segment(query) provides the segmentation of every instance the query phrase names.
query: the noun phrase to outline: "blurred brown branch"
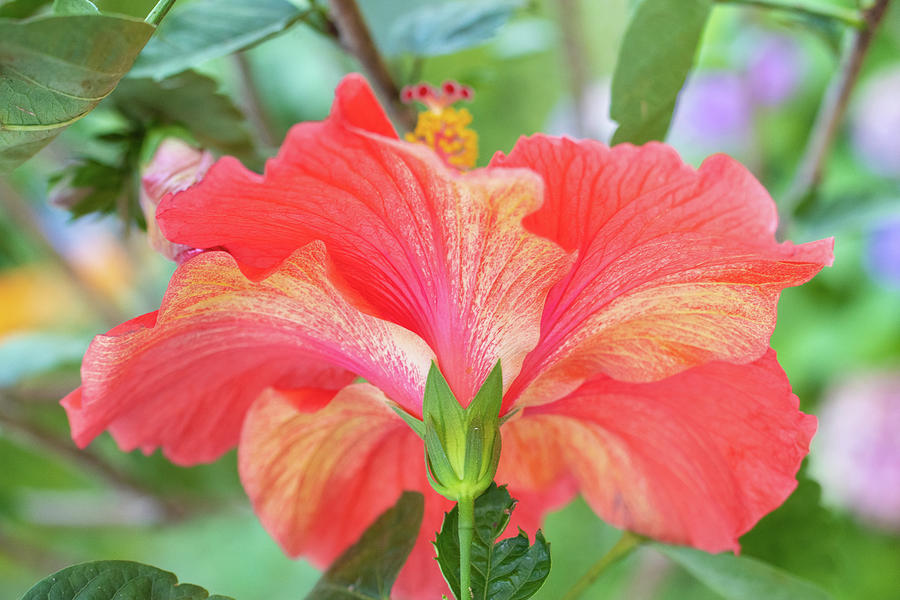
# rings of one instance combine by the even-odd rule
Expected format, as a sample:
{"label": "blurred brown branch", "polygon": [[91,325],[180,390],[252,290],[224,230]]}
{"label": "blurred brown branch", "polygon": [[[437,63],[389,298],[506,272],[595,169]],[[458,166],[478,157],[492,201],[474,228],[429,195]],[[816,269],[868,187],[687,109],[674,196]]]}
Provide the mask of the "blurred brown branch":
{"label": "blurred brown branch", "polygon": [[827,88],[791,185],[780,203],[782,228],[786,227],[790,219],[800,206],[813,197],[821,181],[826,160],[840,124],[846,111],[851,94],[858,79],[860,70],[875,33],[887,10],[890,0],[876,0],[870,7],[862,11],[864,25],[848,34],[838,69]]}
{"label": "blurred brown branch", "polygon": [[354,0],[330,0],[331,16],[337,31],[340,44],[359,61],[392,118],[404,130],[412,130],[415,123],[415,117],[411,109],[400,102],[400,91],[376,46],[359,8]]}
{"label": "blurred brown branch", "polygon": [[180,520],[187,512],[184,507],[168,498],[161,496],[126,473],[109,464],[97,455],[88,450],[79,450],[69,438],[61,438],[51,431],[38,426],[15,414],[14,407],[6,398],[0,395],[0,428],[5,434],[17,437],[27,445],[39,448],[68,462],[98,477],[116,489],[150,501],[166,521]]}
{"label": "blurred brown branch", "polygon": [[278,146],[279,140],[273,125],[272,120],[259,95],[254,79],[251,64],[245,52],[237,52],[233,57],[240,82],[242,99],[246,115],[257,135],[258,139],[267,150]]}

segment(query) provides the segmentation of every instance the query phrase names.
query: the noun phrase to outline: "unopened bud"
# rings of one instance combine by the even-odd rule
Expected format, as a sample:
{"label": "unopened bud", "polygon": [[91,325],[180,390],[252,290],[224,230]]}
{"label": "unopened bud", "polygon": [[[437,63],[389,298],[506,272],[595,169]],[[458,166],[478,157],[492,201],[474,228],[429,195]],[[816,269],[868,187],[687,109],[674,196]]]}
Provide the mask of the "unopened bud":
{"label": "unopened bud", "polygon": [[167,194],[182,191],[201,180],[214,161],[213,156],[207,151],[202,151],[177,138],[167,138],[160,143],[153,157],[142,173],[142,182],[140,198],[141,207],[146,218],[148,238],[152,247],[161,254],[169,259],[179,263],[196,253],[196,249],[168,241],[161,232],[156,219],[156,210],[159,203]]}
{"label": "unopened bud", "polygon": [[424,436],[428,474],[433,488],[447,498],[456,501],[465,498],[474,499],[489,487],[495,475],[499,461],[501,444],[499,412],[502,400],[502,376],[499,361],[468,407],[463,409],[436,365],[432,364],[427,379],[423,404]]}

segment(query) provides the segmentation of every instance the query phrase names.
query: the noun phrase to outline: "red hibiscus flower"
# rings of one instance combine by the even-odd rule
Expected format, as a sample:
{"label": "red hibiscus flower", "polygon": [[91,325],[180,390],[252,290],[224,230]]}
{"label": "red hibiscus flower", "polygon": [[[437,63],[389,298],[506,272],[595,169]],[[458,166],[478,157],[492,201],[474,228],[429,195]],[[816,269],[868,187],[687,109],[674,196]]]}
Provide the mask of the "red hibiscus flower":
{"label": "red hibiscus flower", "polygon": [[421,418],[424,382],[431,361],[436,361],[457,397],[467,403],[499,358],[504,378],[503,414],[519,409],[502,427],[503,449],[497,478],[520,502],[512,524],[533,532],[544,514],[580,493],[606,522],[653,538],[715,551],[737,548],[737,538],[788,497],[817,422],[802,412],[768,344],[781,289],[805,282],[831,260],[831,240],[801,245],[775,243],[776,208],[762,186],[734,160],[715,155],[695,171],[665,145],[617,146],[538,135],[520,140],[508,156],[497,154],[488,168],[462,173],[450,169],[427,148],[399,140],[364,80],[351,74],[339,86],[331,115],[325,122],[296,125],[263,176],[248,171],[234,158],[219,159],[197,186],[162,199],[156,215],[168,240],[192,248],[222,248],[197,255],[177,267],[159,311],[136,318],[95,339],[83,360],[83,385],[64,400],[75,441],[82,447],[107,428],[124,450],[158,448],[179,465],[210,461],[237,444],[242,483],[264,525],[289,555],[303,555],[322,566],[332,560],[405,490],[420,490],[427,498],[420,538],[394,589],[398,598],[434,598],[445,589],[429,543],[450,503],[429,489],[421,441],[388,404]]}

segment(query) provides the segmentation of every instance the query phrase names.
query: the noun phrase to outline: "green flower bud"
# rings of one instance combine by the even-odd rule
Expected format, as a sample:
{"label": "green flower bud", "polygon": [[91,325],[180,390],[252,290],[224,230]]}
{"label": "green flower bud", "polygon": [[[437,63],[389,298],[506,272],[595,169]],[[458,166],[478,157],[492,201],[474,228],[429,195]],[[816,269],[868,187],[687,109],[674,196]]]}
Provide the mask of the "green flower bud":
{"label": "green flower bud", "polygon": [[433,488],[447,498],[456,501],[466,498],[474,499],[489,487],[495,475],[499,461],[501,444],[499,412],[502,400],[502,375],[499,360],[467,408],[463,408],[450,389],[445,379],[433,363],[427,378],[423,406],[425,452],[428,475]]}

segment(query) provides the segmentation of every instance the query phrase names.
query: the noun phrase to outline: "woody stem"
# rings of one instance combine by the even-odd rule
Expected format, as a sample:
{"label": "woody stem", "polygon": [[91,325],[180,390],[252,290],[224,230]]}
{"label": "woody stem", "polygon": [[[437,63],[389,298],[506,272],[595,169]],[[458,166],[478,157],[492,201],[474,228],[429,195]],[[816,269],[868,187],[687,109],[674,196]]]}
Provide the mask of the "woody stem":
{"label": "woody stem", "polygon": [[827,157],[844,115],[853,89],[858,79],[861,67],[877,28],[885,16],[890,0],[877,0],[862,12],[864,22],[862,27],[855,31],[846,39],[839,70],[834,75],[825,93],[804,151],[789,189],[780,203],[782,231],[786,228],[790,218],[806,203],[813,199],[821,179]]}
{"label": "woody stem", "polygon": [[458,525],[458,536],[460,547],[460,596],[457,600],[470,600],[472,596],[470,581],[471,561],[471,551],[474,528],[474,498],[459,498],[458,503],[459,520]]}
{"label": "woody stem", "polygon": [[339,42],[344,49],[358,60],[381,98],[390,115],[400,127],[410,131],[414,128],[415,118],[411,110],[400,102],[400,91],[376,46],[369,29],[355,0],[330,0],[331,17],[336,29]]}
{"label": "woody stem", "polygon": [[562,600],[575,600],[581,597],[608,568],[633,552],[644,539],[640,536],[626,531],[614,546],[593,565],[575,584],[565,595]]}

